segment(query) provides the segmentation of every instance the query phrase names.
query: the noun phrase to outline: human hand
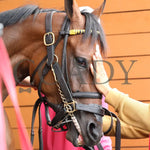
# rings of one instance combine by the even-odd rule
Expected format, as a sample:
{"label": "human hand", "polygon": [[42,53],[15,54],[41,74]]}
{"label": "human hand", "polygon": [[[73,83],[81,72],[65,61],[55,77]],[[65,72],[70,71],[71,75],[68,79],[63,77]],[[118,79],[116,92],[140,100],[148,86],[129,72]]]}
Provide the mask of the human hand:
{"label": "human hand", "polygon": [[[95,78],[95,85],[99,92],[103,94],[105,97],[111,89],[111,87],[109,85],[107,74],[105,70],[103,65],[103,61],[100,53],[99,50],[96,50],[96,51],[93,56],[93,60],[95,64],[95,70],[94,68],[92,64],[91,63],[90,69],[91,67],[91,71],[93,75]],[[96,73],[95,71],[96,68]]]}

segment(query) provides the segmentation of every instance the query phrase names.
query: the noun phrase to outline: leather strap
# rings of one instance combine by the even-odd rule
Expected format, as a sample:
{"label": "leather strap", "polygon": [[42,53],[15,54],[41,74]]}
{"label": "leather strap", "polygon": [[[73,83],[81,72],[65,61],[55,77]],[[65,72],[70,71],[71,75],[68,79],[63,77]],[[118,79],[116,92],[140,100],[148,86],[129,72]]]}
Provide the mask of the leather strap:
{"label": "leather strap", "polygon": [[76,110],[80,110],[85,111],[92,113],[97,114],[101,116],[104,116],[105,115],[105,111],[103,109],[101,105],[93,104],[87,104],[89,105],[83,104],[78,104],[77,102],[76,106]]}
{"label": "leather strap", "polygon": [[72,94],[73,98],[78,98],[83,99],[84,98],[97,99],[101,99],[102,98],[102,94],[95,92],[75,92],[73,93]]}
{"label": "leather strap", "polygon": [[100,142],[99,144],[98,142],[97,146],[98,150],[104,150]]}
{"label": "leather strap", "polygon": [[41,99],[38,99],[35,103],[33,109],[32,116],[31,129],[31,143],[33,146],[34,138],[34,126],[35,118],[37,110],[38,107],[41,102]]}
{"label": "leather strap", "polygon": [[[54,46],[54,44],[49,45],[47,46],[46,44],[47,50],[47,63],[44,67],[43,71],[42,72],[42,76],[41,74],[40,81],[38,87],[38,94],[41,99],[42,99],[41,92],[41,86],[43,82],[45,75],[47,75],[47,74],[51,68],[51,64],[53,63],[54,57],[54,49],[55,51]],[[44,37],[47,44],[52,43],[52,40],[55,40],[52,38],[54,38],[51,33],[52,33],[52,17],[55,12],[56,11],[52,11],[52,12],[46,14],[45,25],[46,33]]]}
{"label": "leather strap", "polygon": [[53,67],[57,80],[62,91],[67,101],[68,102],[72,102],[73,100],[72,95],[66,83],[60,68],[58,62],[55,62],[53,65]]}
{"label": "leather strap", "polygon": [[40,140],[39,145],[39,149],[42,150],[43,150],[43,139],[42,135],[43,137],[42,132],[42,123],[41,110],[41,103],[39,106],[39,132],[38,130],[39,134],[39,142]]}
{"label": "leather strap", "polygon": [[115,143],[116,147],[115,145],[115,150],[120,150],[121,142],[121,126],[120,128],[121,124],[120,126],[120,120],[119,119],[115,114],[104,108],[103,108],[105,111],[105,115],[111,116],[111,124],[109,128],[104,134],[104,135],[110,132],[113,126],[113,118],[114,116],[117,120],[116,125],[116,132],[115,135],[116,133],[115,139]]}
{"label": "leather strap", "polygon": [[[50,12],[52,13],[47,13],[46,16],[45,23],[45,27],[46,33],[52,33],[52,17],[55,12],[55,11]],[[50,67],[54,59],[54,44],[50,45],[45,47],[47,47],[47,54],[48,60],[47,61],[47,65]],[[52,36],[52,34],[47,34],[46,38],[45,36],[46,43],[52,43],[53,39],[54,40]]]}
{"label": "leather strap", "polygon": [[112,117],[111,118],[111,123],[109,128],[105,133],[104,131],[104,135],[107,135],[111,130],[113,126],[113,117],[111,112],[105,108],[103,108],[105,111],[105,115]]}

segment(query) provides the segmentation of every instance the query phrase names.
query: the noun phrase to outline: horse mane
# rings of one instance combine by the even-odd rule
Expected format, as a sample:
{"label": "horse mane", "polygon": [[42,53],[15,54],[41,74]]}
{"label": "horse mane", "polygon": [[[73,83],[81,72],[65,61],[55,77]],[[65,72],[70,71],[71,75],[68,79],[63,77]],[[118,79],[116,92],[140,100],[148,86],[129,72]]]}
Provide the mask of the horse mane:
{"label": "horse mane", "polygon": [[26,19],[28,17],[33,14],[35,14],[35,15],[41,12],[44,12],[44,10],[46,11],[50,11],[50,9],[40,9],[38,6],[34,5],[26,5],[26,6],[15,8],[17,9],[14,9],[2,12],[1,14],[0,12],[0,24],[1,22],[4,26],[4,27],[15,24],[16,23],[20,21],[22,21]]}
{"label": "horse mane", "polygon": [[[0,24],[1,22],[4,26],[4,27],[15,24],[15,23],[20,22],[24,20],[31,15],[33,15],[34,13],[35,16],[40,13],[44,12],[48,12],[53,10],[55,9],[42,9],[35,5],[25,5],[27,6],[20,7],[0,13]],[[88,38],[91,34],[91,30],[92,32],[92,37],[93,43],[95,40],[99,40],[101,47],[102,50],[105,50],[106,48],[106,44],[105,35],[103,29],[101,25],[98,21],[98,20],[94,15],[87,11],[82,10],[81,12],[86,18],[85,33],[83,37],[83,39],[84,39]],[[99,32],[100,34],[97,33]]]}

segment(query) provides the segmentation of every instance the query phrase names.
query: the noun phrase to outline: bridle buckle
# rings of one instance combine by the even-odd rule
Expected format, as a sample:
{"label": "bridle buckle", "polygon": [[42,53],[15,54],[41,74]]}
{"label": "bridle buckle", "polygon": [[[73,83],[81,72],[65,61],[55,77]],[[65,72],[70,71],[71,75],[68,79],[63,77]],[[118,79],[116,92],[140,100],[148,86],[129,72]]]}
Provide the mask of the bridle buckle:
{"label": "bridle buckle", "polygon": [[[54,44],[55,40],[55,36],[53,32],[49,32],[45,33],[43,37],[44,45],[46,46],[50,46]],[[48,36],[52,36],[49,38],[52,38],[52,42],[48,43],[46,40],[46,39]]]}
{"label": "bridle buckle", "polygon": [[67,103],[66,101],[64,104],[64,108],[67,113],[70,114],[74,113],[76,110],[76,104],[77,102],[73,100],[74,101]]}

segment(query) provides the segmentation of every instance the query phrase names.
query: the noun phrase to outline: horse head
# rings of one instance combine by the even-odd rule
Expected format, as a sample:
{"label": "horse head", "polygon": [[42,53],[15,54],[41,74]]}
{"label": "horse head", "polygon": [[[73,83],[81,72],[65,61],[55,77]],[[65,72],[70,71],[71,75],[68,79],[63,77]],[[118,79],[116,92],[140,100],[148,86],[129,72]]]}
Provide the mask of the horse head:
{"label": "horse head", "polygon": [[[68,39],[67,56],[67,61],[70,85],[73,93],[78,93],[82,92],[83,96],[85,92],[89,93],[93,92],[97,92],[93,83],[93,78],[90,72],[89,65],[94,62],[92,62],[92,56],[96,49],[97,48],[101,48],[102,52],[105,50],[106,46],[104,34],[100,24],[98,23],[99,21],[99,17],[100,17],[103,5],[91,13],[85,10],[80,12],[78,7],[75,1],[68,1],[66,0],[65,6],[67,15],[70,20],[70,30],[74,30],[75,29],[80,30],[75,32],[84,32],[84,34],[79,33],[79,35],[70,36]],[[102,135],[102,120],[100,115],[98,118],[92,113],[86,111],[80,110],[82,111],[77,111],[76,110],[75,115],[79,123],[81,130],[81,138],[80,140],[79,132],[76,132],[76,128],[72,122],[69,126],[69,129],[67,133],[67,139],[71,141],[75,146],[80,146],[86,144],[84,145],[92,146],[98,143],[99,142]],[[94,99],[89,97],[89,98],[85,96],[85,98],[78,98],[74,99],[79,103],[84,104],[96,104],[101,105],[101,100],[99,99]]]}
{"label": "horse head", "polygon": [[56,110],[56,115],[59,114],[56,118],[62,118],[51,122],[56,128],[62,126],[63,124],[67,125],[68,131],[66,137],[70,141],[76,146],[93,146],[99,142],[102,136],[102,122],[103,110],[101,106],[101,94],[98,93],[94,85],[92,76],[89,67],[92,62],[93,64],[92,57],[97,47],[103,52],[106,48],[105,36],[101,25],[99,21],[99,18],[103,11],[104,3],[98,8],[92,11],[92,13],[87,11],[80,11],[80,10],[75,0],[65,0],[65,11],[60,11],[45,9],[40,9],[34,6],[27,6],[25,12],[28,13],[28,17],[26,16],[21,17],[21,13],[16,18],[21,18],[14,22],[12,20],[6,21],[3,38],[7,47],[14,71],[16,79],[18,83],[24,79],[28,74],[31,78],[32,86],[38,89],[39,94],[41,98],[41,91],[46,96],[48,105],[49,104]]}

